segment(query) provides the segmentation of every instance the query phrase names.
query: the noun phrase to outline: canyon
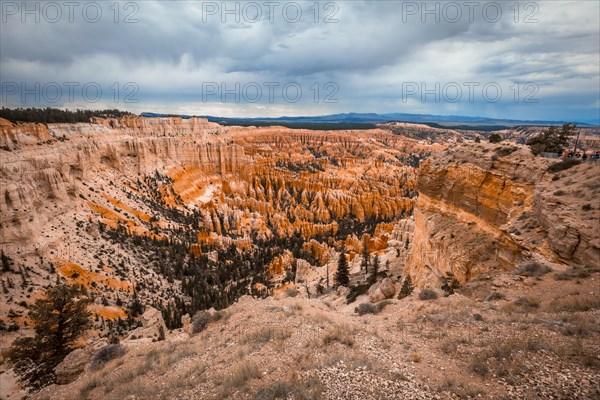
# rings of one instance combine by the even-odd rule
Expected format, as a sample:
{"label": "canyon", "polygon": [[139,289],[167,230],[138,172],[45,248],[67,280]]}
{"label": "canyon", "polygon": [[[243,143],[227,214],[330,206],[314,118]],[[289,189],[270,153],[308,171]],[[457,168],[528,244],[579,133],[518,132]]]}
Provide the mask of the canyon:
{"label": "canyon", "polygon": [[[555,173],[548,169],[560,160],[533,156],[530,148],[520,143],[521,131],[502,131],[503,143],[488,143],[489,132],[452,130],[405,123],[383,124],[373,130],[323,131],[277,127],[227,127],[199,118],[125,116],[117,118],[94,118],[90,123],[60,124],[13,123],[0,118],[0,246],[8,267],[2,270],[1,316],[5,346],[31,328],[26,308],[56,282],[82,285],[93,297],[94,330],[88,339],[118,336],[135,348],[137,341],[131,337],[142,316],[132,312],[135,302],[159,311],[172,342],[185,333],[190,316],[201,310],[229,310],[239,318],[269,319],[270,309],[283,310],[276,322],[294,333],[293,321],[303,315],[317,331],[326,319],[333,326],[353,325],[352,332],[361,332],[356,320],[347,321],[360,303],[392,302],[380,315],[368,316],[369,333],[384,329],[384,318],[406,317],[415,325],[424,316],[457,307],[503,319],[501,304],[490,308],[484,299],[498,288],[506,288],[514,299],[528,290],[547,290],[561,284],[573,291],[576,286],[544,278],[524,278],[514,272],[528,265],[542,265],[559,272],[581,267],[592,272],[581,286],[596,301],[598,297],[598,262],[600,258],[598,162],[585,162]],[[435,307],[410,296],[407,300],[395,297],[409,276],[417,292],[431,291],[447,295]],[[351,288],[333,288],[339,257],[347,255]],[[365,252],[379,258],[379,274],[372,288],[363,267]],[[597,354],[597,346],[589,344],[598,333],[593,328],[585,343],[591,354]],[[594,151],[598,142],[592,134],[582,140]],[[402,346],[388,328],[385,341]],[[399,368],[410,376],[424,372]],[[543,297],[543,307],[557,299]],[[365,333],[361,346],[374,338]]]}

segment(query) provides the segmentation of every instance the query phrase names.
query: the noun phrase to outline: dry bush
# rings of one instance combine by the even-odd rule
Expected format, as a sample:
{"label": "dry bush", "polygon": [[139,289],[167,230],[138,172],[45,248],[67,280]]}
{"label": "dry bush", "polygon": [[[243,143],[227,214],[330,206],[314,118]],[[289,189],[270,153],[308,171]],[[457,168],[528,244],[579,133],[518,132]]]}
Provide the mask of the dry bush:
{"label": "dry bush", "polygon": [[246,360],[248,361],[243,361],[236,365],[231,372],[231,373],[226,376],[223,381],[223,386],[227,388],[239,388],[245,386],[247,382],[253,379],[260,379],[262,375],[256,363]]}
{"label": "dry bush", "polygon": [[324,387],[318,376],[310,375],[307,379],[300,380],[294,373],[288,381],[278,381],[260,389],[258,391],[254,397],[254,400],[264,400],[287,399],[291,397],[295,399],[310,400],[321,400]]}
{"label": "dry bush", "polygon": [[296,297],[299,295],[299,291],[295,288],[289,288],[284,291],[284,295],[287,297]]}
{"label": "dry bush", "polygon": [[470,370],[477,375],[482,376],[482,377],[487,375],[489,371],[489,369],[486,362],[486,358],[481,356],[482,355],[476,355],[472,360],[470,366]]}
{"label": "dry bush", "polygon": [[354,345],[354,337],[355,330],[351,326],[343,324],[345,325],[336,325],[331,327],[327,329],[323,338],[323,344],[327,345],[331,343],[336,342],[350,347]]}
{"label": "dry bush", "polygon": [[290,312],[293,313],[297,313],[303,310],[303,307],[301,303],[299,302],[293,302],[289,307]]}
{"label": "dry bush", "polygon": [[438,387],[439,391],[452,393],[460,399],[473,399],[482,397],[484,394],[484,392],[478,388],[473,386],[473,380],[462,377],[456,377],[453,379],[446,377],[444,383]]}
{"label": "dry bush", "polygon": [[126,353],[126,349],[122,345],[118,344],[110,344],[101,348],[96,352],[91,361],[90,368],[93,370],[97,370],[104,366],[108,362],[114,359],[121,357]]}
{"label": "dry bush", "polygon": [[559,281],[566,280],[579,279],[583,279],[589,277],[593,273],[600,272],[600,267],[573,265],[567,271],[554,274],[554,279]]}
{"label": "dry bush", "polygon": [[423,289],[419,294],[418,296],[420,300],[434,300],[438,298],[438,297],[437,293],[433,290],[429,289]]}
{"label": "dry bush", "polygon": [[495,152],[498,156],[502,156],[501,157],[509,155],[518,150],[518,148],[516,147],[511,147],[513,146],[509,147],[502,147],[498,149],[497,148]]}
{"label": "dry bush", "polygon": [[202,332],[211,321],[212,317],[210,313],[206,311],[199,311],[192,317],[192,334],[196,334]]}
{"label": "dry bush", "polygon": [[444,354],[449,354],[453,353],[457,351],[457,345],[454,340],[447,340],[443,342],[442,342],[440,346],[440,348]]}
{"label": "dry bush", "polygon": [[500,292],[491,292],[485,299],[486,302],[506,299],[506,295]]}
{"label": "dry bush", "polygon": [[572,167],[581,163],[581,161],[577,159],[572,158],[568,158],[560,162],[555,163],[551,165],[547,168],[547,172],[554,173],[568,169]]}
{"label": "dry bush", "polygon": [[288,382],[282,381],[277,381],[277,382],[259,389],[254,397],[254,400],[264,400],[287,399],[292,392],[291,386]]}
{"label": "dry bush", "polygon": [[540,307],[540,301],[532,297],[519,297],[513,303],[504,304],[501,308],[503,311],[511,313],[514,312],[521,312],[528,313],[534,311]]}
{"label": "dry bush", "polygon": [[584,295],[578,295],[576,296],[572,296],[555,299],[548,304],[548,310],[555,312],[571,312],[588,311],[593,309],[600,308],[600,298]]}
{"label": "dry bush", "polygon": [[78,396],[77,399],[80,400],[84,400],[90,398],[89,393],[94,389],[99,386],[100,386],[100,382],[101,382],[98,376],[93,376],[87,380],[79,390]]}
{"label": "dry bush", "polygon": [[370,303],[363,303],[358,306],[354,310],[357,314],[361,316],[367,314],[376,314],[380,311],[377,307]]}
{"label": "dry bush", "polygon": [[283,341],[290,337],[292,333],[291,330],[285,327],[268,326],[264,326],[248,334],[242,339],[242,343],[247,344],[261,344],[261,345],[273,340]]}
{"label": "dry bush", "polygon": [[518,267],[514,272],[515,275],[518,275],[530,277],[540,277],[552,271],[552,269],[546,265],[534,262],[524,264]]}
{"label": "dry bush", "polygon": [[413,362],[415,363],[419,363],[421,360],[421,356],[419,352],[414,351],[411,357]]}

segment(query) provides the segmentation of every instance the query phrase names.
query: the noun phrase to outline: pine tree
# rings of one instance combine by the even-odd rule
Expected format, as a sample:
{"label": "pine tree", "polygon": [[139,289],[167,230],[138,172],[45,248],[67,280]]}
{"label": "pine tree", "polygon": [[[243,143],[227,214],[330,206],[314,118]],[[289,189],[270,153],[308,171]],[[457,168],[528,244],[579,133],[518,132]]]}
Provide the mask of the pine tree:
{"label": "pine tree", "polygon": [[3,272],[7,272],[12,271],[12,267],[14,263],[12,259],[7,255],[5,254],[3,250],[0,252],[1,266],[1,271]]}
{"label": "pine tree", "polygon": [[366,275],[367,273],[368,275],[368,270],[369,264],[370,254],[368,250],[367,235],[363,235],[362,254],[362,258],[361,269],[364,269]]}
{"label": "pine tree", "polygon": [[369,284],[373,284],[377,281],[377,277],[379,272],[379,257],[377,253],[373,258],[371,273],[369,277]]}
{"label": "pine tree", "polygon": [[455,290],[459,288],[461,283],[457,280],[452,272],[448,272],[441,287],[441,288],[446,294],[446,296],[453,294],[454,294]]}
{"label": "pine tree", "polygon": [[336,286],[349,286],[349,271],[348,264],[345,253],[341,252],[339,257],[338,268],[336,272],[335,277]]}
{"label": "pine tree", "polygon": [[55,378],[54,369],[74,347],[77,340],[86,330],[92,327],[91,315],[87,309],[89,302],[88,298],[81,298],[81,289],[74,285],[61,285],[48,289],[46,297],[38,300],[31,307],[29,314],[35,328],[35,336],[19,338],[14,342],[9,351],[8,357],[14,363],[17,374],[33,388],[41,388],[53,382]]}
{"label": "pine tree", "polygon": [[411,278],[408,274],[404,280],[403,284],[400,290],[398,297],[398,299],[402,299],[409,296],[413,291],[414,289]]}

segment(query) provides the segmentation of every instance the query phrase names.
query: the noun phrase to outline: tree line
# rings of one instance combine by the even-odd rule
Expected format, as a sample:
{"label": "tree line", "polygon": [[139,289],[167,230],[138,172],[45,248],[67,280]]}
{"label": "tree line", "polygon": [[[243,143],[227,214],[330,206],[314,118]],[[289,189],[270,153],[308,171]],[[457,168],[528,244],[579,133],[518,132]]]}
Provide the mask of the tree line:
{"label": "tree line", "polygon": [[17,108],[13,109],[2,107],[0,110],[0,117],[8,120],[14,123],[19,122],[42,123],[67,123],[90,122],[92,117],[120,117],[132,114],[128,112],[116,109],[96,110],[82,110],[78,109],[74,111],[47,107],[48,108]]}

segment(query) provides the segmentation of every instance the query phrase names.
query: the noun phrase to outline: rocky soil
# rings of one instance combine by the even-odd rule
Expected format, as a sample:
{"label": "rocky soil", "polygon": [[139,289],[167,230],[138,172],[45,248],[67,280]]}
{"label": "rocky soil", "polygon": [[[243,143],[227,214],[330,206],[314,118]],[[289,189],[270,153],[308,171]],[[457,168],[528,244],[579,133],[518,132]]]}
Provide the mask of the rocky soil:
{"label": "rocky soil", "polygon": [[[408,298],[388,300],[379,314],[356,315],[353,308],[369,300],[365,294],[348,306],[334,290],[318,298],[290,297],[294,292],[265,300],[254,300],[246,296],[216,317],[205,330],[191,337],[183,331],[172,331],[164,342],[152,342],[148,339],[122,341],[128,353],[93,371],[88,368],[73,384],[47,387],[33,399],[243,399],[307,398],[312,399],[421,399],[478,398],[501,399],[563,398],[596,399],[600,396],[600,319],[598,294],[600,274],[592,271],[588,277],[564,281],[556,281],[558,270],[537,278],[502,273],[483,277],[464,286],[456,294],[431,300],[420,300],[416,292]],[[526,305],[520,300],[524,295],[531,301]]]}

